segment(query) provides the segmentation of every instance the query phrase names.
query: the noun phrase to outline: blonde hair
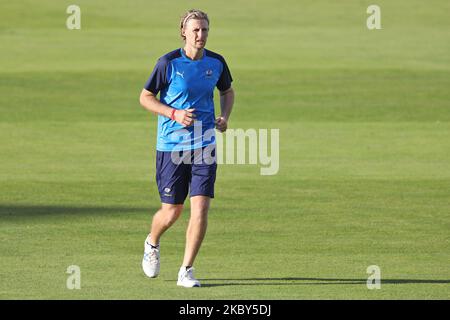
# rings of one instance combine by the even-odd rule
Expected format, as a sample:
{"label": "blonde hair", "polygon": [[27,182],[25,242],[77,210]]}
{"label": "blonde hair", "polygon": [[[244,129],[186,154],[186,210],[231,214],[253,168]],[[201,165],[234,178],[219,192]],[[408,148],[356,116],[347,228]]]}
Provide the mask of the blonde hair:
{"label": "blonde hair", "polygon": [[180,35],[183,40],[187,39],[186,38],[183,34],[183,30],[189,20],[193,19],[200,20],[206,20],[208,23],[208,27],[209,25],[209,19],[206,13],[196,9],[191,9],[181,16],[180,23]]}

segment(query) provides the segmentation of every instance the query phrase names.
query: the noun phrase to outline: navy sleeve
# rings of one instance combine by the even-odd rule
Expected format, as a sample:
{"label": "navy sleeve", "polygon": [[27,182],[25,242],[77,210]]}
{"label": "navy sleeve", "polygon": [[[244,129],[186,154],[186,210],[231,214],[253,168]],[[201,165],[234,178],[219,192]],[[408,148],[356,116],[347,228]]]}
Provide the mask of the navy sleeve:
{"label": "navy sleeve", "polygon": [[216,86],[220,91],[224,91],[228,90],[231,86],[231,82],[233,81],[230,71],[224,59],[222,59],[224,58],[220,59],[223,65],[223,69],[220,77],[216,85]]}
{"label": "navy sleeve", "polygon": [[147,90],[150,91],[156,95],[168,84],[168,74],[169,60],[162,58],[161,57],[158,61],[149,78],[143,87]]}

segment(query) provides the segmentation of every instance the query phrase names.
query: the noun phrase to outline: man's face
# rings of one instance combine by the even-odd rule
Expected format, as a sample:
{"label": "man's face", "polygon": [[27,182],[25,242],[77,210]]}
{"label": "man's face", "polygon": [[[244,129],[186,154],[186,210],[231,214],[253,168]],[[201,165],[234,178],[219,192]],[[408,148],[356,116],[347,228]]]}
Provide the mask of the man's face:
{"label": "man's face", "polygon": [[198,49],[201,49],[205,47],[208,35],[209,27],[208,22],[205,20],[189,19],[184,29],[184,35],[186,38],[186,44],[191,47]]}

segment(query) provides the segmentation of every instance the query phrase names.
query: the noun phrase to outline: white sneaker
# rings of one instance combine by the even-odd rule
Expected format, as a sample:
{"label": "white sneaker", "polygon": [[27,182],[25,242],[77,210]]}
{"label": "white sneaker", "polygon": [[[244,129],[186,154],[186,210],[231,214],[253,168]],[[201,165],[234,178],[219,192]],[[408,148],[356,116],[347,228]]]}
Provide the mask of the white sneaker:
{"label": "white sneaker", "polygon": [[148,244],[146,239],[144,246],[144,253],[142,263],[142,267],[144,272],[148,277],[153,278],[157,277],[159,273],[160,269],[160,257],[159,246],[156,248],[152,248],[150,244]]}
{"label": "white sneaker", "polygon": [[186,269],[186,267],[181,267],[178,274],[178,278],[177,285],[180,286],[191,288],[192,287],[199,287],[201,286],[199,281],[195,278],[193,274],[194,268],[192,267]]}

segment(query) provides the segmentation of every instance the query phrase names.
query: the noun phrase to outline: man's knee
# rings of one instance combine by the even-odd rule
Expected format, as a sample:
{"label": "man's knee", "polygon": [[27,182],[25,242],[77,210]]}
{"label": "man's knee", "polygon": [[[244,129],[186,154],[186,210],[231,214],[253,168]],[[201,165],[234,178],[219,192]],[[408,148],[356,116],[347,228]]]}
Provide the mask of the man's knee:
{"label": "man's knee", "polygon": [[208,212],[210,205],[210,198],[206,196],[193,196],[195,197],[191,197],[191,211],[194,212],[201,214],[205,214]]}
{"label": "man's knee", "polygon": [[174,205],[164,204],[161,209],[162,215],[166,224],[170,226],[171,225],[178,219],[181,214],[183,209],[183,205]]}

